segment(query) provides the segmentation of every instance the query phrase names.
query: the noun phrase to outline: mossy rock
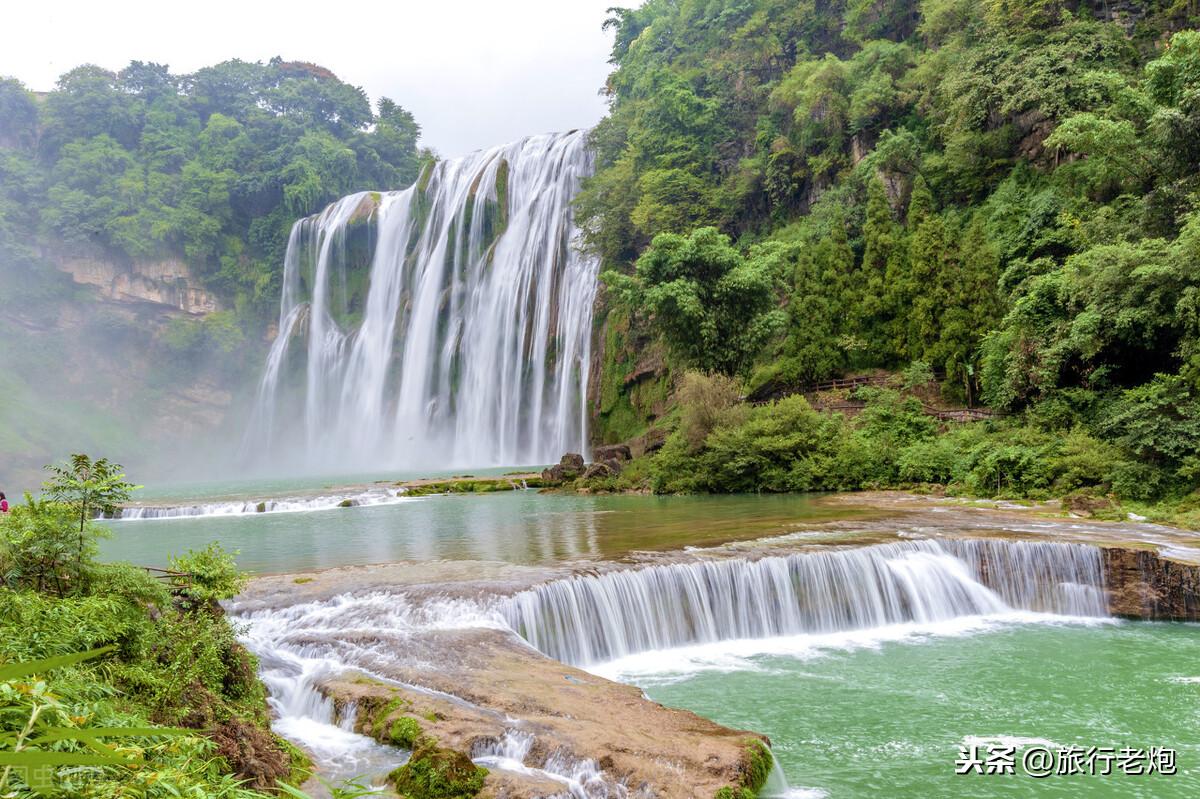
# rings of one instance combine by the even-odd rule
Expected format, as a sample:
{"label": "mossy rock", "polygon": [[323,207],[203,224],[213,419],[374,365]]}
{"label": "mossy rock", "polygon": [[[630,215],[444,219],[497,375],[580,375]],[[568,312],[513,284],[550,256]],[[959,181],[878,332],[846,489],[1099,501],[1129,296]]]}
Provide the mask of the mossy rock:
{"label": "mossy rock", "polygon": [[422,728],[417,720],[408,716],[401,716],[392,722],[388,736],[392,744],[405,748],[412,749],[422,737]]}
{"label": "mossy rock", "polygon": [[542,487],[544,481],[534,477],[524,479],[524,485],[519,484],[509,478],[491,479],[452,480],[440,481],[405,487],[404,494],[410,497],[416,497],[443,494],[488,493],[518,490],[522,488],[537,488]]}
{"label": "mossy rock", "polygon": [[288,740],[276,735],[275,739],[280,748],[287,754],[289,761],[289,773],[286,781],[292,785],[301,785],[313,776],[315,770],[313,762],[305,752]]}
{"label": "mossy rock", "polygon": [[773,755],[767,745],[758,739],[752,738],[747,740],[745,751],[746,758],[743,767],[742,786],[757,794],[765,785],[770,775],[774,762]]}
{"label": "mossy rock", "polygon": [[389,774],[388,780],[400,795],[409,799],[470,799],[478,795],[482,789],[489,770],[475,765],[465,753],[439,747],[432,740],[425,738],[418,742],[409,761]]}
{"label": "mossy rock", "polygon": [[728,786],[724,786],[717,791],[714,795],[714,799],[757,799],[757,794],[753,791],[747,788],[735,788]]}
{"label": "mossy rock", "polygon": [[756,799],[768,780],[774,764],[773,754],[764,742],[756,738],[746,739],[742,760],[739,765],[740,774],[737,785],[723,786],[714,795],[714,799]]}

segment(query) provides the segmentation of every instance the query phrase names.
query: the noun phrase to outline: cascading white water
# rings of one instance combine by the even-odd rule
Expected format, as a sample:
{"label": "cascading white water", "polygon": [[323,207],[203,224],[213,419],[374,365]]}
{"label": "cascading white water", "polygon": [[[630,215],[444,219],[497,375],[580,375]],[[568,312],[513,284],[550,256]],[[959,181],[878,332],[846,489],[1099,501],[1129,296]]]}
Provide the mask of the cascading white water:
{"label": "cascading white water", "polygon": [[405,497],[402,491],[395,489],[373,489],[353,493],[330,495],[257,500],[238,500],[188,505],[129,506],[118,509],[112,516],[101,517],[125,521],[136,520],[190,519],[199,517],[230,516],[240,516],[263,513],[308,512],[346,508],[396,504],[415,501],[420,498]]}
{"label": "cascading white water", "polygon": [[[307,744],[326,746],[323,758],[352,765],[381,761],[369,741],[338,726],[329,702],[315,689],[322,678],[351,668],[383,677],[410,655],[414,636],[436,630],[486,627],[510,629],[550,657],[590,667],[638,652],[745,639],[868,630],[906,622],[937,622],[964,617],[1011,617],[1016,609],[1070,617],[1106,617],[1101,550],[1080,544],[971,539],[905,542],[764,558],[697,561],[559,579],[510,596],[473,600],[439,597],[416,600],[402,593],[374,592],[234,615],[244,627],[243,641],[259,657],[278,717],[277,730]],[[619,796],[625,788],[591,761],[550,755],[537,767],[528,765],[531,739],[515,727],[471,754],[477,762],[506,770],[538,775],[562,783],[565,796]],[[771,795],[793,797],[822,795],[809,789],[788,789],[781,773],[772,777]]]}
{"label": "cascading white water", "polygon": [[501,610],[510,626],[538,650],[561,661],[586,666],[641,652],[734,639],[753,639],[877,628],[905,622],[930,623],[965,616],[1000,614],[1017,609],[1076,616],[1106,616],[1100,553],[1094,546],[1055,543],[965,540],[944,542],[920,541],[754,560],[723,560],[665,565],[557,580],[514,595]]}
{"label": "cascading white water", "polygon": [[545,769],[526,766],[535,738],[529,733],[514,729],[508,729],[503,737],[493,742],[477,745],[472,754],[473,761],[486,767],[535,776],[562,784],[563,790],[553,799],[589,799],[612,796],[616,799],[626,796],[624,786],[608,782],[595,760],[571,758],[559,753],[552,754],[547,760]]}
{"label": "cascading white water", "polygon": [[584,130],[532,138],[433,165],[414,186],[400,192],[351,194],[292,228],[285,263],[278,334],[268,358],[246,442],[248,454],[320,469],[506,465],[550,462],[566,451],[586,452],[586,397],[591,321],[598,261],[579,252],[571,202],[593,165]]}
{"label": "cascading white water", "polygon": [[343,664],[312,646],[291,648],[259,645],[260,638],[279,633],[276,619],[261,621],[243,631],[243,638],[259,658],[259,675],[268,690],[268,699],[274,715],[272,727],[278,733],[301,745],[321,763],[324,776],[330,779],[377,778],[406,761],[403,754],[354,731],[355,713],[353,708],[344,709],[339,718],[331,699],[321,694],[317,687],[321,681],[344,670]]}

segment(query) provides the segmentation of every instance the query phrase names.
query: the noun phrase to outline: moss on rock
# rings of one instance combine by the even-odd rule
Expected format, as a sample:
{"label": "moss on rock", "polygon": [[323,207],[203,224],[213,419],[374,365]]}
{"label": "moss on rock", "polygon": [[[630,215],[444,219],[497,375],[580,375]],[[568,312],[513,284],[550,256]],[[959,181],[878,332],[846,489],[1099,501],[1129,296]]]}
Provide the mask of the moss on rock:
{"label": "moss on rock", "polygon": [[743,752],[743,756],[739,765],[739,776],[736,785],[723,786],[714,795],[714,799],[756,799],[768,780],[774,763],[773,756],[767,744],[756,738],[747,738]]}
{"label": "moss on rock", "polygon": [[409,761],[390,773],[387,778],[399,794],[407,799],[470,799],[478,795],[482,789],[489,770],[475,765],[465,753],[439,747],[429,739],[420,739]]}
{"label": "moss on rock", "polygon": [[392,744],[405,748],[412,749],[422,736],[422,728],[417,720],[408,716],[401,716],[393,721],[388,736]]}

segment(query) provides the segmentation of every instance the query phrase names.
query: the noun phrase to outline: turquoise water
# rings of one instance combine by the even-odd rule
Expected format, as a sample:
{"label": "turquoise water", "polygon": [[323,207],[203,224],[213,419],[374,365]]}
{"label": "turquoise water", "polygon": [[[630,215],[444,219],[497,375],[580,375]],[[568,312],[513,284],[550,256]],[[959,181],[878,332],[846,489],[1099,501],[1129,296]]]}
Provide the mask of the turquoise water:
{"label": "turquoise water", "polygon": [[[766,732],[791,785],[821,788],[831,797],[1131,797],[1165,799],[1200,796],[1200,627],[1191,624],[1109,623],[1098,626],[1018,624],[973,634],[870,641],[871,634],[849,635],[798,655],[753,655],[735,664],[719,659],[687,658],[659,654],[659,671],[625,676],[642,686],[654,700],[693,711],[729,726]],[[1053,776],[1038,780],[1020,772],[1012,775],[954,775],[960,746],[967,738],[1044,740],[1055,746],[1135,747],[1165,746],[1177,748],[1177,775]]]}
{"label": "turquoise water", "polygon": [[[168,557],[218,541],[229,550],[239,550],[238,563],[244,569],[257,573],[275,573],[406,560],[475,560],[545,565],[567,561],[620,558],[635,550],[666,550],[750,539],[787,532],[802,522],[852,515],[846,511],[821,508],[808,496],[716,497],[591,496],[518,491],[489,494],[421,497],[396,504],[305,512],[109,522],[114,537],[102,543],[102,557],[150,566],[165,566]],[[267,496],[259,486],[245,496]]]}
{"label": "turquoise water", "polygon": [[[1021,617],[1003,620],[958,619],[927,629],[896,628],[784,639],[723,642],[687,650],[648,653],[594,669],[602,674],[639,685],[655,700],[694,711],[729,726],[767,733],[791,785],[812,787],[832,797],[1133,797],[1148,799],[1200,796],[1200,626],[1138,623],[1049,624]],[[261,574],[401,560],[499,561],[543,565],[624,557],[636,550],[670,550],[779,535],[816,520],[847,517],[848,513],[803,496],[680,497],[567,495],[523,491],[481,495],[424,497],[391,505],[241,516],[111,522],[114,538],[103,544],[103,556],[149,565],[164,565],[168,556],[215,540],[238,551],[242,567]],[[1180,773],[1172,776],[1054,776],[1040,781],[1025,775],[954,775],[961,745],[973,738],[1103,747],[1176,747]],[[368,481],[362,480],[214,484],[153,492],[144,500],[279,496],[299,492],[317,492]]]}

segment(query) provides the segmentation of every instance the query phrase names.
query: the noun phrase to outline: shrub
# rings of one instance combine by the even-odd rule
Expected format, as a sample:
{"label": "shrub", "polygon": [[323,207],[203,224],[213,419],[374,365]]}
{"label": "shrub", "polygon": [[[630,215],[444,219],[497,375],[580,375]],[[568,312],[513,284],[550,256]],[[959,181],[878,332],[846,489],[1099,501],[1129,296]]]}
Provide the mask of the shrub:
{"label": "shrub", "polygon": [[242,590],[248,577],[237,569],[233,553],[226,552],[218,542],[213,542],[201,550],[192,550],[181,556],[171,556],[170,561],[171,570],[188,575],[175,579],[180,594],[196,603],[212,605],[220,600],[231,598]]}
{"label": "shrub", "polygon": [[740,403],[740,393],[736,381],[719,373],[706,374],[697,372],[686,372],[682,379],[678,394],[680,409],[680,429],[691,452],[697,452],[702,448],[707,437],[729,411]]}
{"label": "shrub", "polygon": [[926,385],[935,381],[935,375],[931,366],[926,361],[913,361],[904,370],[902,374],[902,384],[904,388],[910,390],[914,388]]}
{"label": "shrub", "polygon": [[1068,433],[1047,457],[1049,467],[1054,476],[1054,489],[1057,493],[1064,494],[1084,488],[1098,488],[1106,492],[1112,486],[1114,470],[1124,462],[1115,446],[1092,437],[1081,429]]}
{"label": "shrub", "polygon": [[916,442],[902,449],[897,456],[897,471],[899,479],[906,482],[917,483],[949,484],[958,475],[962,458],[959,441],[951,435],[944,435],[932,439]]}
{"label": "shrub", "polygon": [[26,493],[24,505],[15,506],[11,512],[0,519],[0,563],[3,567],[3,583],[9,587],[18,590],[32,590],[61,597],[83,593],[92,575],[97,539],[109,534],[106,529],[86,520],[76,529],[77,511],[66,504],[44,500],[36,500]]}

